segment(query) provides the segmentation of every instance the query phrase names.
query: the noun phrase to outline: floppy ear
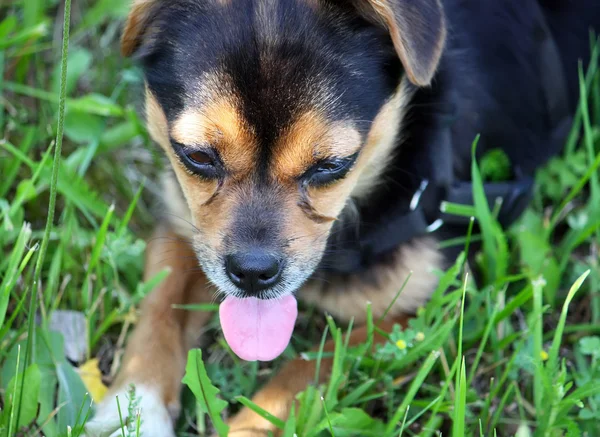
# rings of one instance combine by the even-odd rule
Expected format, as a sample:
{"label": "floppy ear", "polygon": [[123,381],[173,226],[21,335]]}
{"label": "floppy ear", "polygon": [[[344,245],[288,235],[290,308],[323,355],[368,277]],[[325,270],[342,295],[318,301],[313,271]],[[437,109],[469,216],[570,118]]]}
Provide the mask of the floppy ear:
{"label": "floppy ear", "polygon": [[[420,86],[425,86],[430,84],[440,59],[446,38],[446,26],[444,13],[440,0],[358,0],[359,3],[366,2],[370,7],[376,18],[388,29],[395,49],[411,82]],[[359,7],[364,12],[364,7]]]}
{"label": "floppy ear", "polygon": [[123,56],[128,57],[135,53],[142,45],[149,32],[149,28],[156,12],[159,4],[162,0],[134,0],[133,4],[125,25],[121,38],[121,52]]}

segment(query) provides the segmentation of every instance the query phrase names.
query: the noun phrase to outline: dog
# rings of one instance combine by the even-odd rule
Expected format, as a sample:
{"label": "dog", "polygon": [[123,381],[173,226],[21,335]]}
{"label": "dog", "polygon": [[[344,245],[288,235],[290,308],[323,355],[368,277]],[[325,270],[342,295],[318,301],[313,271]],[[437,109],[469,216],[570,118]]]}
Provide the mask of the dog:
{"label": "dog", "polygon": [[[147,126],[152,139],[164,150],[171,166],[164,178],[165,217],[148,244],[145,275],[147,279],[168,267],[170,274],[143,302],[140,320],[129,340],[119,374],[86,430],[89,435],[108,435],[120,425],[115,396],[125,394],[130,383],[134,383],[141,402],[144,437],[173,437],[173,424],[180,411],[180,389],[187,350],[195,346],[210,315],[173,308],[175,304],[210,303],[216,294],[223,299],[219,309],[224,338],[241,359],[269,361],[281,354],[290,341],[297,313],[296,296],[344,321],[354,320],[351,344],[365,340],[365,306],[369,301],[376,321],[394,301],[380,326],[384,331],[403,324],[427,301],[438,282],[434,270],[444,269],[457,253],[439,248],[440,240],[465,234],[467,221],[440,212],[441,202],[471,203],[471,144],[479,133],[477,157],[498,148],[511,160],[510,179],[486,183],[488,201],[503,200],[498,219],[506,227],[516,220],[529,201],[536,169],[560,151],[578,101],[578,61],[589,61],[589,29],[600,25],[600,1],[505,0],[134,0],[122,37],[122,54],[135,57],[144,71]],[[315,362],[299,359],[291,361],[252,399],[279,419],[286,419],[295,395],[314,380]],[[245,408],[229,421],[231,436],[264,436],[276,430],[272,424]],[[332,360],[323,358],[320,377],[326,379]],[[413,275],[398,300],[393,300],[410,271]]]}

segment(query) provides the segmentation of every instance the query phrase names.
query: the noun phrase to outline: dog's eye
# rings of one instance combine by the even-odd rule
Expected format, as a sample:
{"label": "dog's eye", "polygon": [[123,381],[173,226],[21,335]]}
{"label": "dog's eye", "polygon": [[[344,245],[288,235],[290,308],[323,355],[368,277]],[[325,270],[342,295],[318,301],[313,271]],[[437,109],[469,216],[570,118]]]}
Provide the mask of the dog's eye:
{"label": "dog's eye", "polygon": [[323,173],[334,172],[338,171],[343,168],[344,164],[343,162],[339,161],[335,162],[326,162],[320,165],[316,168],[316,172],[319,173]]}
{"label": "dog's eye", "polygon": [[207,151],[201,151],[197,150],[195,151],[184,152],[180,155],[186,167],[192,172],[204,178],[211,179],[218,178],[221,173],[220,171],[221,167],[218,163],[216,157],[213,157],[211,153]]}
{"label": "dog's eye", "polygon": [[223,172],[223,167],[220,163],[216,151],[210,148],[206,148],[202,150],[192,149],[188,146],[173,142],[174,149],[183,165],[191,172],[205,178],[211,179],[218,178]]}
{"label": "dog's eye", "polygon": [[211,158],[207,153],[200,151],[196,151],[187,154],[188,159],[192,161],[194,163],[200,165],[213,165],[213,162]]}
{"label": "dog's eye", "polygon": [[312,186],[324,186],[343,178],[351,168],[356,159],[356,155],[345,158],[336,158],[324,160],[316,164],[306,172],[303,178],[306,182]]}

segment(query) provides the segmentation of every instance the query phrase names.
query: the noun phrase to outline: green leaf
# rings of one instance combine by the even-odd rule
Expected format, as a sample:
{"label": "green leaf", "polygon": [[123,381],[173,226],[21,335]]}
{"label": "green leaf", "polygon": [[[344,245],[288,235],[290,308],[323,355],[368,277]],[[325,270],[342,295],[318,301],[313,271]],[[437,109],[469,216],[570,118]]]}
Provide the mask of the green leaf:
{"label": "green leaf", "polygon": [[26,265],[36,248],[30,248],[28,252],[26,251],[32,232],[29,223],[24,223],[17,239],[13,246],[12,252],[8,257],[8,267],[3,273],[3,277],[0,283],[0,328],[3,325],[11,294],[13,288]]}
{"label": "green leaf", "polygon": [[[79,48],[71,51],[68,58],[66,84],[67,94],[70,94],[74,89],[79,78],[88,71],[92,61],[92,55],[88,50]],[[52,91],[56,94],[58,94],[60,90],[60,64],[57,64],[52,76]]]}
{"label": "green leaf", "polygon": [[[41,376],[40,370],[36,364],[33,364],[25,370],[25,383],[24,385],[20,373],[14,376],[9,383],[6,393],[8,394],[4,410],[6,414],[12,410],[20,412],[13,429],[18,430],[23,427],[28,427],[36,419],[38,408],[38,400],[40,392]],[[16,394],[16,398],[13,398],[13,394]],[[20,400],[20,408],[18,406]]]}
{"label": "green leaf", "polygon": [[189,350],[185,376],[182,382],[188,386],[195,396],[199,404],[201,411],[210,417],[214,427],[220,437],[224,437],[228,435],[229,428],[224,422],[220,414],[229,404],[217,396],[220,391],[213,385],[208,376],[202,358],[202,351],[198,349]]}
{"label": "green leaf", "polygon": [[[103,116],[111,116],[120,117],[125,115],[123,108],[111,101],[111,99],[103,95],[92,93],[83,97],[75,99],[65,99],[66,107],[70,110],[75,110]],[[54,103],[58,103],[59,99],[55,94],[41,89],[32,87],[18,83],[8,81],[3,84],[6,89],[15,93]]]}
{"label": "green leaf", "polygon": [[508,250],[504,235],[498,223],[493,215],[487,200],[483,185],[483,180],[477,164],[476,153],[476,148],[480,137],[478,135],[472,145],[472,155],[471,172],[473,191],[473,195],[477,220],[481,228],[483,240],[483,250],[485,257],[485,267],[484,272],[489,283],[493,283],[498,279],[505,276],[506,272],[508,255]]}
{"label": "green leaf", "polygon": [[95,93],[90,93],[90,94],[72,101],[68,105],[69,109],[105,116],[122,116],[124,112],[123,108],[113,102],[109,97]]}
{"label": "green leaf", "polygon": [[296,430],[295,404],[293,403],[291,407],[291,408],[288,419],[285,424],[282,435],[282,437],[297,437]]}
{"label": "green leaf", "polygon": [[58,430],[64,429],[68,426],[74,427],[75,425],[80,424],[81,420],[85,415],[90,406],[90,400],[87,394],[87,390],[81,378],[72,365],[65,361],[56,364],[56,372],[59,384],[58,399],[57,404],[62,406],[58,412]]}
{"label": "green leaf", "polygon": [[0,22],[0,39],[5,39],[16,27],[18,23],[17,21],[17,17],[14,15],[8,15],[5,19]]}
{"label": "green leaf", "polygon": [[581,351],[583,354],[592,356],[596,358],[600,358],[600,337],[594,336],[589,337],[584,337],[579,340],[579,344]]}
{"label": "green leaf", "polygon": [[509,158],[503,150],[498,148],[499,149],[493,149],[487,152],[481,159],[480,168],[481,174],[484,181],[505,181],[510,179],[511,173],[511,164]]}
{"label": "green leaf", "polygon": [[80,111],[69,110],[66,115],[65,124],[65,135],[75,143],[87,143],[99,139],[102,134],[105,127],[104,119],[100,116]]}
{"label": "green leaf", "polygon": [[334,437],[360,437],[375,436],[379,437],[384,435],[385,427],[382,422],[369,416],[364,410],[357,408],[345,408],[340,412],[329,413],[328,418],[323,419],[317,427],[315,431],[322,431],[331,427]]}
{"label": "green leaf", "polygon": [[[35,355],[41,378],[38,400],[40,402],[38,424],[43,424],[42,429],[45,435],[52,436],[58,435],[58,430],[65,430],[67,425],[73,427],[78,416],[81,422],[89,408],[89,402],[86,398],[86,389],[78,373],[66,360],[64,356],[64,342],[61,334],[53,331],[48,331],[38,328],[36,332]],[[15,375],[18,350],[19,345],[22,350],[26,344],[26,339],[15,345],[8,354],[1,371],[2,381],[6,381]],[[19,372],[22,374],[23,365],[21,361]],[[56,413],[56,406],[60,407]]]}
{"label": "green leaf", "polygon": [[91,8],[88,9],[81,23],[79,31],[89,31],[89,29],[99,25],[100,24],[109,19],[121,18],[125,18],[129,10],[129,3],[121,0],[97,0]]}
{"label": "green leaf", "polygon": [[37,194],[34,182],[30,179],[24,179],[18,184],[17,189],[17,197],[20,202],[26,202],[36,197]]}

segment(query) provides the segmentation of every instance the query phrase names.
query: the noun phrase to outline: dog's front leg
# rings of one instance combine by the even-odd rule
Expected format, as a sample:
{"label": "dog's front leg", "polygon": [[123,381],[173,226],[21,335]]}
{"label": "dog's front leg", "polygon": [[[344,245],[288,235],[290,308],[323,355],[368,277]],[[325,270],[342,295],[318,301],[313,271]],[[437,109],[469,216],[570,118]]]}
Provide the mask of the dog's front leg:
{"label": "dog's front leg", "polygon": [[145,273],[146,281],[167,267],[171,273],[142,303],[140,320],[128,341],[122,365],[108,395],[97,407],[95,417],[86,427],[86,434],[92,436],[121,436],[121,422],[116,400],[118,395],[123,420],[136,421],[135,417],[127,418],[129,401],[127,395],[130,385],[135,384],[135,395],[142,422],[141,430],[144,437],[174,437],[173,424],[180,411],[180,394],[181,382],[185,367],[187,351],[196,344],[203,325],[209,320],[211,314],[172,308],[177,304],[210,302],[212,296],[206,279],[199,269],[194,253],[188,243],[181,237],[166,229],[159,229],[148,243]]}
{"label": "dog's front leg", "polygon": [[[298,358],[286,364],[280,372],[261,390],[252,398],[253,402],[280,419],[286,420],[296,395],[314,381],[316,369],[316,361]],[[229,435],[233,437],[266,437],[269,431],[277,434],[277,430],[274,425],[249,409],[245,407],[229,421],[230,431]],[[365,325],[352,331],[349,345],[357,345],[363,343],[367,340],[367,329]],[[332,357],[322,358],[319,378],[322,383],[329,375],[333,362]],[[386,321],[378,325],[384,332],[390,332],[394,324],[406,325],[408,317],[399,317],[392,320]],[[331,340],[325,344],[324,351],[329,352],[335,350],[335,342]],[[386,340],[381,334],[374,337],[375,343],[381,343]]]}

